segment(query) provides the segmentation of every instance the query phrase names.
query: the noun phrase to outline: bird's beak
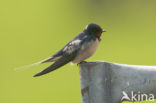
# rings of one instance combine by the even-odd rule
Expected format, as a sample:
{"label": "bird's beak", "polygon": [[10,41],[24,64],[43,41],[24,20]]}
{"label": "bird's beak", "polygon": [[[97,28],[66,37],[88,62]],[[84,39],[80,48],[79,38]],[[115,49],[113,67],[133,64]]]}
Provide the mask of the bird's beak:
{"label": "bird's beak", "polygon": [[106,30],[102,30],[102,32],[106,32]]}

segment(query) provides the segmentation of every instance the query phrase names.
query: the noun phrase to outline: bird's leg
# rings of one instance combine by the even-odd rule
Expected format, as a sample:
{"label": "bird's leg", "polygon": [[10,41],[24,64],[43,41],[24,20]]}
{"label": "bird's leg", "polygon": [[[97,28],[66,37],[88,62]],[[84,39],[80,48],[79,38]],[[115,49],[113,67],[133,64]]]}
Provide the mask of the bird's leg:
{"label": "bird's leg", "polygon": [[87,63],[87,61],[82,61],[78,63],[77,66],[80,64],[85,63]]}

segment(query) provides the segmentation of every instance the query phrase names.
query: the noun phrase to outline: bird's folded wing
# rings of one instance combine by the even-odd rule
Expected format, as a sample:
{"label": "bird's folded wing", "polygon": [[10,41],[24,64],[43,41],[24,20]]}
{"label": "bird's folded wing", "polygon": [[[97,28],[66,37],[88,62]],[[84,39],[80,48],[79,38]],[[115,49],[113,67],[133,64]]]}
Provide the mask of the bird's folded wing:
{"label": "bird's folded wing", "polygon": [[62,56],[51,65],[42,71],[38,73],[35,75],[34,76],[34,77],[41,76],[42,75],[50,72],[57,69],[58,68],[64,65],[73,60],[76,56],[81,46],[80,47],[81,41],[78,37],[77,39],[75,39],[71,41],[62,49],[57,53],[53,56],[55,57],[60,56]]}

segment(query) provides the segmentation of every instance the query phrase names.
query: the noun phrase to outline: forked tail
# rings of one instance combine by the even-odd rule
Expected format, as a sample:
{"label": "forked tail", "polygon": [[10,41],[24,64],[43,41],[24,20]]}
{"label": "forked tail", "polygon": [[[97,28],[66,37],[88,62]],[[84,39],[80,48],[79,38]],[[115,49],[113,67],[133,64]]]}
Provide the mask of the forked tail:
{"label": "forked tail", "polygon": [[39,62],[28,65],[17,68],[13,69],[18,72],[18,71],[22,71],[30,68],[34,66],[36,66],[40,64],[42,64],[48,62],[52,62],[53,58],[54,57],[50,57],[48,58],[43,60]]}

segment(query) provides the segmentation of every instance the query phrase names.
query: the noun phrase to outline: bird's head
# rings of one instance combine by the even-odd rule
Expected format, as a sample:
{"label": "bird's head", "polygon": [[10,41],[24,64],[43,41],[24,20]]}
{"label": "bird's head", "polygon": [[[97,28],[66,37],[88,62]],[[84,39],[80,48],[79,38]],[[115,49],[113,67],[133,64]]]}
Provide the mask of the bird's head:
{"label": "bird's head", "polygon": [[100,37],[104,31],[105,33],[106,31],[102,29],[99,25],[92,23],[91,23],[87,25],[84,31],[87,31],[89,34],[94,35],[97,37]]}

